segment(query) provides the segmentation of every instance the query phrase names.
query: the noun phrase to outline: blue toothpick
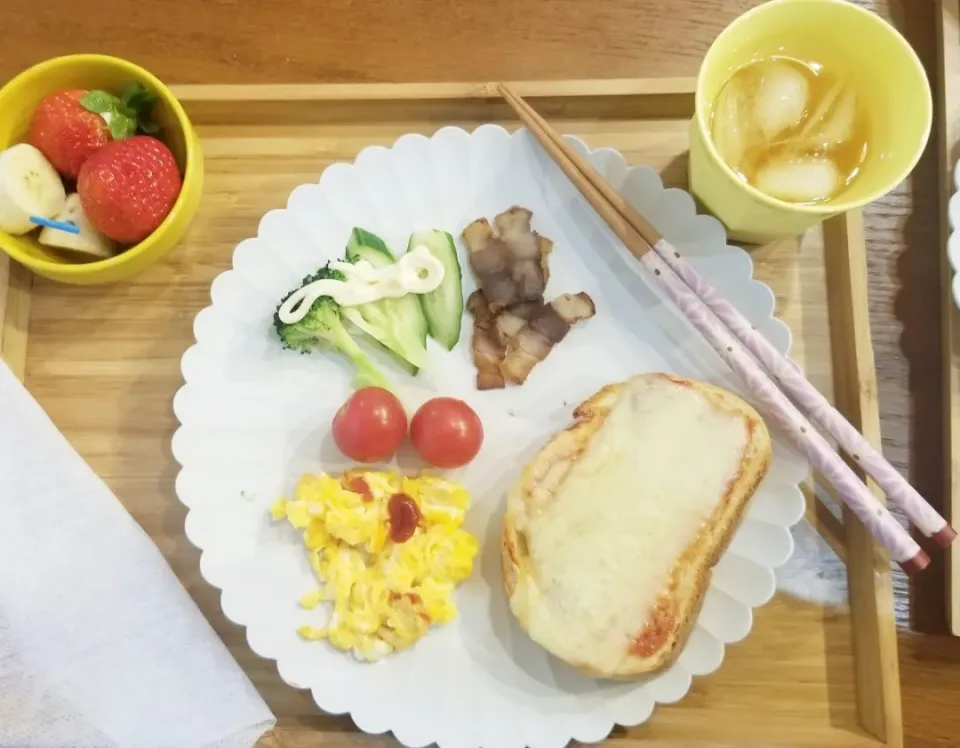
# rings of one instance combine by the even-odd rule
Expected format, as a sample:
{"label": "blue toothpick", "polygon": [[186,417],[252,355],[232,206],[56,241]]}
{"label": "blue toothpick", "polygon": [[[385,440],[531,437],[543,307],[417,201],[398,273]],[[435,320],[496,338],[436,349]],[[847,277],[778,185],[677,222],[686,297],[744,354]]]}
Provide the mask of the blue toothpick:
{"label": "blue toothpick", "polygon": [[80,234],[80,228],[71,222],[64,222],[52,220],[36,216],[31,216],[29,220],[33,223],[37,225],[62,231],[73,234]]}

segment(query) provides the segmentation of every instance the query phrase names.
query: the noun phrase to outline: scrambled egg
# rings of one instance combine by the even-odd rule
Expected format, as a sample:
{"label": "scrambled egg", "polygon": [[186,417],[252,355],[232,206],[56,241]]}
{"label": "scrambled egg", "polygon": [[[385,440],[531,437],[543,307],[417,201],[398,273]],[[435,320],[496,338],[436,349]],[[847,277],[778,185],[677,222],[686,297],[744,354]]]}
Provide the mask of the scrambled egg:
{"label": "scrambled egg", "polygon": [[324,601],[332,602],[332,616],[325,627],[302,626],[297,632],[306,639],[326,639],[339,650],[352,651],[359,660],[374,661],[414,644],[432,625],[450,622],[458,613],[452,599],[455,585],[471,574],[478,544],[474,536],[461,528],[470,499],[468,492],[456,482],[433,476],[404,477],[392,472],[352,470],[340,477],[305,474],[297,484],[291,500],[279,499],[270,510],[275,520],[286,518],[293,527],[302,531],[309,559],[322,586],[302,596],[300,605],[311,610]]}

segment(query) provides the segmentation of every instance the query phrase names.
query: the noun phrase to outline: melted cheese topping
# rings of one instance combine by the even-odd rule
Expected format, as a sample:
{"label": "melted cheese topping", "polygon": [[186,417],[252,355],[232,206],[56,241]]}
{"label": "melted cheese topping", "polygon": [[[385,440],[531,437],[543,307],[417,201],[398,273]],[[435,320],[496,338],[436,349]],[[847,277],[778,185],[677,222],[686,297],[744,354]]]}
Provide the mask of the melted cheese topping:
{"label": "melted cheese topping", "polygon": [[569,471],[551,503],[528,518],[527,537],[533,577],[522,580],[512,602],[527,609],[530,636],[562,659],[606,673],[616,670],[664,589],[672,569],[735,478],[749,436],[743,416],[714,409],[696,390],[667,380],[642,378],[625,384],[604,424]]}

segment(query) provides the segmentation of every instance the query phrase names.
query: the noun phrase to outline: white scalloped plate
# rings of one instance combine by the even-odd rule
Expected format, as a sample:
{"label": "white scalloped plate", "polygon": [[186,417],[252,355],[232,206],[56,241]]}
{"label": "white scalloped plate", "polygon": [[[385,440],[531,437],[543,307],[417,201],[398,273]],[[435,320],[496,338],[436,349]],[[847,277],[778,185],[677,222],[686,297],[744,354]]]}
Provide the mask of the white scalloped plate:
{"label": "white scalloped plate", "polygon": [[[774,572],[793,552],[790,528],[804,513],[798,484],[806,474],[806,463],[775,430],[774,461],[725,557],[718,564],[697,625],[677,663],[658,676],[635,683],[601,683],[573,673],[530,641],[511,618],[499,580],[499,527],[504,493],[523,463],[553,431],[569,422],[572,406],[603,385],[641,371],[672,371],[740,391],[740,383],[666,300],[525,130],[512,135],[497,126],[483,126],[472,133],[445,127],[430,138],[404,135],[392,149],[371,146],[352,163],[329,166],[317,183],[294,189],[286,209],[271,211],[261,221],[257,237],[237,246],[232,268],[213,281],[211,306],[198,313],[194,326],[196,341],[181,361],[185,382],[173,404],[181,426],[173,438],[173,452],[182,468],[175,485],[188,511],[186,535],[202,551],[201,572],[222,594],[222,609],[231,620],[246,627],[249,644],[260,656],[276,660],[281,677],[296,688],[310,688],[320,709],[347,714],[369,734],[390,731],[407,747],[437,743],[442,748],[559,748],[572,739],[588,742],[603,740],[615,724],[635,725],[648,720],[656,703],[675,703],[687,693],[692,678],[718,669],[726,646],[748,635],[754,609],[775,594]],[[475,496],[466,525],[483,544],[473,575],[458,590],[459,617],[412,648],[375,665],[361,664],[320,642],[302,642],[294,630],[319,614],[298,608],[297,597],[316,586],[296,532],[269,519],[267,507],[305,471],[338,470],[347,466],[331,444],[328,423],[349,392],[349,371],[335,356],[300,356],[280,349],[270,327],[276,301],[326,259],[340,256],[352,225],[378,232],[393,248],[403,248],[410,233],[417,228],[442,228],[456,236],[473,218],[490,217],[516,203],[533,210],[535,228],[555,241],[548,294],[585,290],[597,301],[597,317],[575,328],[522,387],[477,393],[469,354],[470,320],[454,352],[431,349],[432,370],[424,382],[396,374],[402,398],[411,411],[436,392],[466,399],[484,419],[485,444],[476,462],[455,474]],[[644,167],[628,168],[617,151],[592,151],[573,137],[571,143],[784,353],[789,347],[789,329],[773,317],[774,297],[769,288],[753,279],[749,255],[728,244],[717,220],[696,214],[693,200],[684,190],[664,189],[656,172]],[[476,286],[464,262],[465,296]]]}
{"label": "white scalloped plate", "polygon": [[960,181],[960,163],[954,167],[953,181],[955,190],[948,204],[948,216],[951,232],[948,238],[947,247],[948,260],[954,272],[954,276],[951,284],[952,294],[956,305],[960,308],[960,230]]}

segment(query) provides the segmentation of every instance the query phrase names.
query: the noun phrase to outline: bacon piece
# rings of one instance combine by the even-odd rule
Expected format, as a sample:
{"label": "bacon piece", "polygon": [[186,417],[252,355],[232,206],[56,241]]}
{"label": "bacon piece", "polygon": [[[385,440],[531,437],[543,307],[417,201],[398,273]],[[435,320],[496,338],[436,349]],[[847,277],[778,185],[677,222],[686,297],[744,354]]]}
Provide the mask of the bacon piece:
{"label": "bacon piece", "polygon": [[571,325],[590,318],[596,314],[596,307],[591,297],[586,292],[580,292],[576,294],[563,294],[555,298],[550,305],[564,321]]}
{"label": "bacon piece", "polygon": [[548,275],[546,257],[552,249],[552,242],[543,239],[530,228],[531,212],[523,208],[514,207],[495,217],[496,233],[487,219],[478,219],[464,229],[462,236],[469,250],[470,263],[492,314],[518,303],[542,299]]}
{"label": "bacon piece", "polygon": [[474,318],[474,327],[472,339],[472,355],[474,364],[477,370],[477,389],[482,390],[503,388],[505,384],[503,376],[500,371],[500,365],[505,355],[505,351],[497,333],[494,316],[490,311],[482,290],[476,290],[468,297],[467,308]]}
{"label": "bacon piece", "polygon": [[509,308],[508,312],[512,315],[520,318],[528,322],[532,316],[543,304],[542,299],[534,301],[522,302]]}
{"label": "bacon piece", "polygon": [[543,295],[549,274],[548,259],[554,244],[531,229],[532,212],[516,206],[494,217],[493,225],[485,218],[478,219],[464,229],[462,236],[469,250],[470,263],[480,289],[470,296],[467,305],[475,320],[471,353],[477,370],[477,389],[503,388],[507,383],[522,384],[536,365],[547,357],[554,346],[564,338],[572,325],[595,315],[595,305],[586,293],[560,295],[549,303],[544,303]]}
{"label": "bacon piece", "polygon": [[531,224],[532,212],[519,206],[515,206],[496,216],[494,220],[497,231],[501,239],[509,246],[514,257],[521,260],[535,260],[539,262],[540,254],[539,235],[531,230]]}
{"label": "bacon piece", "polygon": [[515,384],[522,384],[536,365],[544,360],[556,344],[564,338],[573,324],[594,316],[595,306],[591,298],[584,291],[577,294],[562,294],[548,304],[531,305],[522,309],[514,308],[500,313],[496,319],[496,327],[499,343],[506,350],[499,369],[504,381]]}
{"label": "bacon piece", "polygon": [[505,381],[514,384],[522,384],[536,365],[545,359],[552,349],[553,343],[548,339],[528,326],[524,326],[508,343],[504,360],[500,363],[500,371]]}

